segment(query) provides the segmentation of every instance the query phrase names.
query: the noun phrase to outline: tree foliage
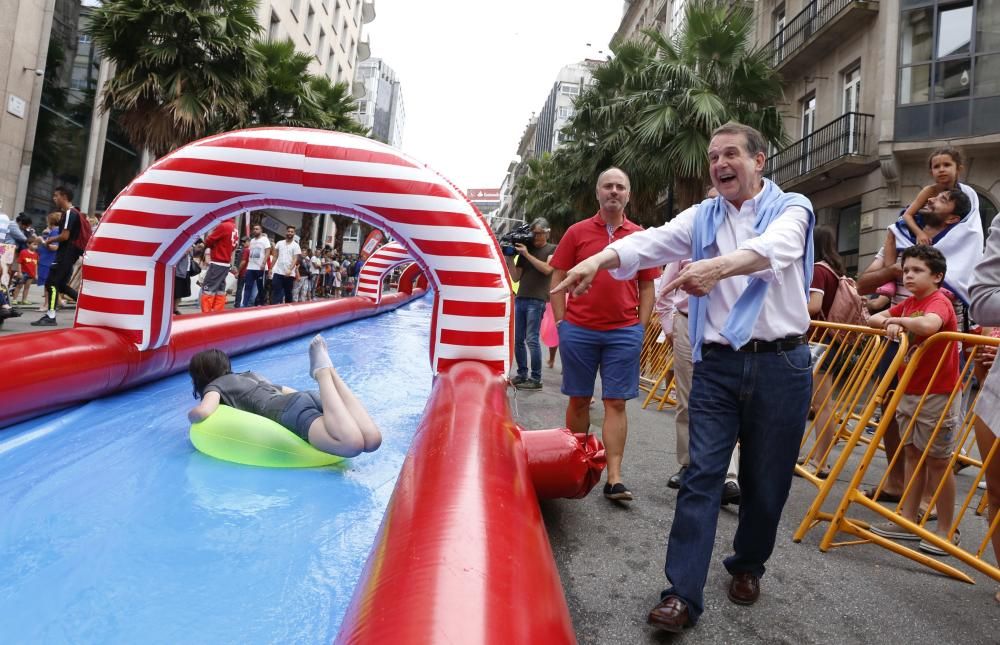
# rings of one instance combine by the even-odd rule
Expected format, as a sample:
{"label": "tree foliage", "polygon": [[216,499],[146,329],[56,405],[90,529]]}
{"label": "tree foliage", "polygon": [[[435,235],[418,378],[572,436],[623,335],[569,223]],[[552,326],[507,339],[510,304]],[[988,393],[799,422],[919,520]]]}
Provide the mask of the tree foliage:
{"label": "tree foliage", "polygon": [[260,40],[262,29],[256,21],[257,0],[108,0],[93,11],[88,30],[98,48],[116,64],[116,73],[109,81],[103,109],[112,109],[129,141],[139,149],[146,148],[158,156],[203,136],[237,128],[268,125],[310,127],[366,134],[350,115],[356,106],[345,84],[335,84],[308,71],[315,58],[296,51],[292,41]]}
{"label": "tree foliage", "polygon": [[[615,48],[615,57],[593,70],[592,84],[577,98],[575,114],[564,130],[573,140],[558,149],[544,165],[544,171],[523,176],[543,185],[523,191],[527,212],[554,204],[592,204],[597,174],[609,166],[620,166],[630,177],[632,189],[630,217],[648,226],[663,223],[654,211],[669,187],[674,189],[680,207],[698,200],[708,182],[707,147],[712,130],[730,120],[755,126],[772,143],[780,148],[786,141],[776,103],[783,97],[780,80],[763,48],[752,46],[754,25],[751,6],[706,0],[687,5],[683,24],[670,38],[654,30],[645,31],[643,39],[624,42]],[[578,217],[589,216],[589,209],[576,212]],[[549,202],[531,200],[546,194]]]}

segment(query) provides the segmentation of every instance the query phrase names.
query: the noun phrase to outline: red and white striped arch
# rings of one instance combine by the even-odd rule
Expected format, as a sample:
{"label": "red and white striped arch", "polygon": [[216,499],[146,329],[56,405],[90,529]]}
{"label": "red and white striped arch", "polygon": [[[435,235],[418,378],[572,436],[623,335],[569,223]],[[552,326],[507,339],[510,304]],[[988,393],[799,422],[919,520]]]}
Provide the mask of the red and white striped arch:
{"label": "red and white striped arch", "polygon": [[133,181],[106,211],[83,259],[83,284],[76,317],[76,325],[113,328],[126,335],[142,350],[159,347],[169,341],[173,299],[173,267],[194,239],[223,219],[244,211],[271,208],[350,214],[393,235],[421,267],[436,291],[431,332],[431,360],[435,372],[458,360],[478,360],[505,374],[510,362],[512,297],[509,278],[497,242],[480,214],[464,195],[433,170],[388,146],[362,137],[336,132],[291,128],[263,128],[226,133],[195,142],[163,157]]}
{"label": "red and white striped arch", "polygon": [[379,248],[367,259],[359,272],[356,295],[372,300],[377,304],[381,303],[383,280],[385,276],[397,267],[412,263],[413,258],[405,247],[397,242],[392,242]]}

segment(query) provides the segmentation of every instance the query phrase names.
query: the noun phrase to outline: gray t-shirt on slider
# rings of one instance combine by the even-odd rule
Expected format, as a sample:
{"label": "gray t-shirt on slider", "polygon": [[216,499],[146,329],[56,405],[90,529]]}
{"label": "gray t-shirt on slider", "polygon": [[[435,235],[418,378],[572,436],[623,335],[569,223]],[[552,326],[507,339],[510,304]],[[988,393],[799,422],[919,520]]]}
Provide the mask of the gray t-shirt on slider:
{"label": "gray t-shirt on slider", "polygon": [[[550,284],[550,276],[544,275],[527,259],[519,255],[516,258],[517,265],[522,271],[517,294],[517,298],[530,298],[539,299],[547,302],[549,298]],[[528,246],[529,253],[538,260],[546,262],[556,249],[556,244],[548,243],[542,247]]]}
{"label": "gray t-shirt on slider", "polygon": [[288,402],[288,395],[283,394],[279,387],[271,383],[265,378],[252,372],[227,374],[215,379],[205,387],[205,393],[212,391],[219,393],[222,404],[244,411],[260,415],[279,423],[281,414]]}

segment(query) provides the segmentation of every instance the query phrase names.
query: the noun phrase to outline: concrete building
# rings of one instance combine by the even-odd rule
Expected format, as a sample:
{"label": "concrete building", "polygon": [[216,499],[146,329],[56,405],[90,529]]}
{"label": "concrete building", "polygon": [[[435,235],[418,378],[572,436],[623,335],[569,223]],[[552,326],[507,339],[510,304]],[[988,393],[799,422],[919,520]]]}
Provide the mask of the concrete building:
{"label": "concrete building", "polygon": [[[267,36],[272,39],[290,38],[295,44],[297,50],[310,53],[315,57],[310,73],[324,75],[336,82],[353,83],[358,61],[366,60],[370,55],[369,42],[363,37],[363,26],[375,19],[374,0],[261,0],[258,9],[258,22],[265,28]],[[359,94],[361,88],[356,88],[355,95]]]}
{"label": "concrete building", "polygon": [[400,81],[393,70],[379,57],[359,62],[355,83],[364,87],[365,96],[357,101],[358,107],[355,118],[360,124],[369,129],[374,138],[397,148],[401,148],[405,123],[405,109]]}
{"label": "concrete building", "polygon": [[516,205],[515,200],[518,187],[518,180],[527,172],[529,160],[535,156],[535,136],[537,132],[538,118],[532,114],[519,141],[517,152],[518,158],[510,163],[500,188],[500,208],[490,219],[490,226],[498,236],[525,221],[524,209]]}
{"label": "concrete building", "polygon": [[780,108],[793,143],[771,157],[766,173],[785,189],[805,193],[813,202],[819,222],[837,230],[840,248],[850,268],[865,269],[885,239],[885,228],[931,179],[928,173],[928,155],[943,144],[958,146],[966,155],[964,181],[978,191],[984,226],[988,226],[1000,203],[1000,66],[1000,1],[986,0],[953,3],[936,0],[879,1],[833,0],[823,4],[801,0],[762,0],[757,3],[757,40],[768,47],[775,66],[784,78],[785,101]]}
{"label": "concrete building", "polygon": [[611,41],[612,46],[618,43],[642,37],[642,29],[652,29],[663,32],[667,32],[667,25],[673,5],[677,5],[677,9],[682,10],[684,0],[624,0],[622,18],[619,26]]}
{"label": "concrete building", "polygon": [[561,131],[574,113],[574,101],[591,81],[593,68],[604,61],[585,60],[578,63],[568,65],[562,68],[538,117],[534,151],[535,156],[555,151],[569,136]]}

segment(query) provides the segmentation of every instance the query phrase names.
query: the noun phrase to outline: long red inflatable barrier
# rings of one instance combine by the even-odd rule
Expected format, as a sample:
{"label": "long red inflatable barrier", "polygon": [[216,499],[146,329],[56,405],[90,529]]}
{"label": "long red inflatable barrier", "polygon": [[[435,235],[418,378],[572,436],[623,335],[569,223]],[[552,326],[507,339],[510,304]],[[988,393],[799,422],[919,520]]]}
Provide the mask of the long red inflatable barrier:
{"label": "long red inflatable barrier", "polygon": [[337,643],[544,643],[548,645],[576,642],[566,602],[548,541],[519,432],[511,420],[503,379],[479,362],[462,361],[439,374],[410,451],[404,463],[372,551],[337,638]]}
{"label": "long red inflatable barrier", "polygon": [[[423,290],[415,289],[412,294],[393,293],[384,297],[378,307],[365,298],[350,298],[233,310],[217,313],[189,315],[174,319],[169,343],[155,350],[139,351],[133,343],[116,331],[91,327],[13,335],[0,339],[0,356],[4,356],[4,374],[17,375],[5,383],[3,404],[0,408],[0,429],[22,420],[186,370],[191,357],[199,351],[213,347],[236,355],[341,323],[390,310],[424,294]],[[26,351],[25,341],[29,338],[31,351]]]}

